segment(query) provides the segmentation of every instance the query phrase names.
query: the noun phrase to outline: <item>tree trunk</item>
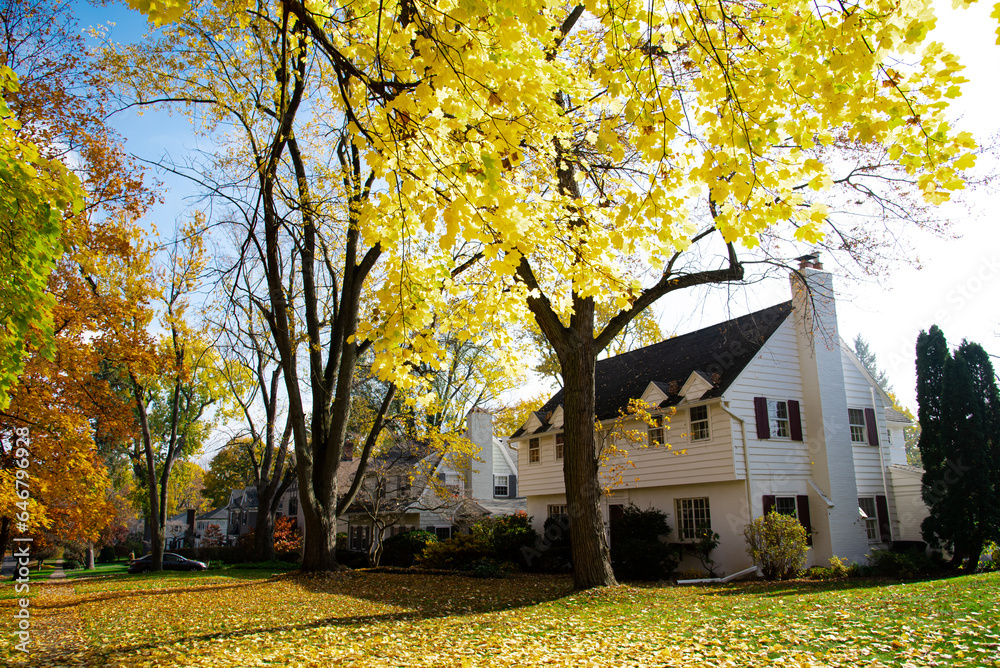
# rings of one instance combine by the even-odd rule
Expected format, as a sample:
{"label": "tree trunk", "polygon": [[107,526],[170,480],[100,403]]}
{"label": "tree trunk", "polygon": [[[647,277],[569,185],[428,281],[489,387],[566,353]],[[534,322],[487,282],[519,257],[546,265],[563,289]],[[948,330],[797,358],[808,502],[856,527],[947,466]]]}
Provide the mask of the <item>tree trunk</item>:
{"label": "tree trunk", "polygon": [[585,341],[577,342],[574,352],[561,358],[564,387],[564,415],[573,417],[564,423],[565,443],[564,478],[570,526],[575,587],[583,589],[617,584],[611,566],[609,549],[600,506],[602,494],[599,478],[599,463],[595,443],[595,372],[596,356],[590,336],[590,345]]}
{"label": "tree trunk", "polygon": [[6,516],[0,518],[0,560],[2,560],[7,550],[11,540],[11,518]]}
{"label": "tree trunk", "polygon": [[302,508],[305,524],[305,536],[301,569],[304,572],[333,571],[342,569],[336,558],[336,497],[332,502],[325,504],[319,501],[314,508],[309,503],[304,503]]}
{"label": "tree trunk", "polygon": [[86,561],[85,570],[95,570],[95,551],[93,542],[88,542],[86,549]]}
{"label": "tree trunk", "polygon": [[270,511],[273,494],[268,498],[258,497],[258,511],[254,530],[253,561],[271,561],[274,557],[274,514]]}
{"label": "tree trunk", "polygon": [[160,525],[158,517],[154,517],[150,523],[151,533],[151,558],[150,571],[162,571],[163,557],[165,549],[165,534],[164,527]]}

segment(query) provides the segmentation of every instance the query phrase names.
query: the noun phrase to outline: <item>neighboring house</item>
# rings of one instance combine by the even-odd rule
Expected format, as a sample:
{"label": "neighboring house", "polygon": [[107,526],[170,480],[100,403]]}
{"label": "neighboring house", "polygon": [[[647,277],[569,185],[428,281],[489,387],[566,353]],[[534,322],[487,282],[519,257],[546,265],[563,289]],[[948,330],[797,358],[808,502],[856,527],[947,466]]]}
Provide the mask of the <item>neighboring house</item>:
{"label": "neighboring house", "polygon": [[218,528],[220,533],[220,539],[225,544],[228,534],[228,523],[230,514],[228,506],[222,506],[196,518],[195,523],[195,543],[196,547],[202,546],[206,533],[211,525]]}
{"label": "neighboring house", "polygon": [[417,445],[398,446],[370,461],[365,476],[364,486],[346,514],[348,522],[348,547],[353,550],[368,551],[375,541],[416,529],[432,532],[442,539],[468,530],[475,521],[484,516],[509,514],[526,509],[525,500],[518,495],[515,453],[493,434],[492,414],[475,408],[466,417],[466,437],[478,448],[475,458],[456,459],[431,453]]}
{"label": "neighboring house", "polygon": [[[231,490],[229,501],[225,508],[228,514],[226,532],[230,543],[253,530],[256,525],[258,509],[258,499],[256,487],[250,486],[241,489]],[[298,527],[304,527],[304,522],[299,501],[297,480],[293,480],[282,496],[276,514],[276,518],[285,517],[291,517],[295,519]]]}
{"label": "neighboring house", "polygon": [[[666,442],[672,446],[635,449],[628,455],[635,468],[601,500],[606,524],[628,504],[665,510],[673,527],[671,542],[691,543],[703,526],[721,535],[713,556],[721,571],[732,574],[751,566],[742,532],[749,521],[772,509],[795,516],[810,531],[809,565],[826,565],[832,555],[863,563],[869,550],[888,547],[895,541],[920,541],[920,523],[928,512],[920,497],[920,469],[906,465],[904,430],[911,421],[891,408],[891,402],[838,335],[832,277],[809,257],[792,277],[793,300],[735,319],[596,363],[596,418],[612,422],[633,397],[652,404],[656,427],[635,420],[630,427],[647,432],[648,441]],[[560,391],[509,438],[517,448],[520,491],[539,531],[547,516],[567,513],[562,468],[563,407]],[[698,562],[688,555],[679,568],[698,567]]]}
{"label": "neighboring house", "polygon": [[186,542],[191,533],[195,515],[194,509],[188,509],[167,518],[165,529],[165,549],[168,550],[180,549],[186,546]]}

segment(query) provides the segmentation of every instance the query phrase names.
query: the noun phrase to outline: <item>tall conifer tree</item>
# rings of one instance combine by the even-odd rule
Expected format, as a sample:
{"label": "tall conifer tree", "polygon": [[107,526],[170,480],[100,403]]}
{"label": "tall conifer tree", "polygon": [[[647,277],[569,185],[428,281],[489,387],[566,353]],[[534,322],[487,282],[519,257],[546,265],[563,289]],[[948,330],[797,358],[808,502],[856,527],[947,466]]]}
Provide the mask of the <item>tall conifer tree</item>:
{"label": "tall conifer tree", "polygon": [[949,354],[946,341],[940,329],[935,326],[930,331],[920,333],[917,344],[918,401],[922,431],[920,446],[925,469],[922,493],[931,511],[921,527],[924,537],[930,544],[949,548],[953,554],[952,565],[960,566],[967,557],[970,569],[974,569],[985,543],[1000,536],[1000,483],[1000,401],[993,368],[985,351],[977,344],[964,341],[953,355]]}

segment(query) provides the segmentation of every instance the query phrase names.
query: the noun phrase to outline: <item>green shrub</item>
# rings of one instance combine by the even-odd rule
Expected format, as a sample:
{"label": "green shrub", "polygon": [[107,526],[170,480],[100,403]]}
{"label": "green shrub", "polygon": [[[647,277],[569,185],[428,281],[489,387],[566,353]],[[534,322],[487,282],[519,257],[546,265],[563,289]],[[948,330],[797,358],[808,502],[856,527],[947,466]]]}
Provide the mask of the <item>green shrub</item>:
{"label": "green shrub", "polygon": [[422,554],[427,545],[438,541],[436,535],[427,531],[417,530],[419,531],[411,531],[386,538],[383,542],[383,550],[379,565],[407,567],[413,565],[417,557]]}
{"label": "green shrub", "polygon": [[747,552],[768,580],[789,579],[796,576],[802,569],[805,563],[808,549],[806,530],[795,517],[772,512],[754,520],[746,526],[744,533],[747,544]]}
{"label": "green shrub", "polygon": [[481,558],[472,563],[469,568],[469,572],[473,577],[484,578],[503,578],[508,576],[516,570],[516,566],[512,563],[506,562],[491,558]]}
{"label": "green shrub", "polygon": [[486,544],[474,536],[458,534],[447,540],[427,544],[421,556],[417,558],[417,563],[422,567],[452,570],[468,570],[474,562],[484,558],[491,558],[495,556]]}
{"label": "green shrub", "polygon": [[346,532],[340,532],[335,534],[336,548],[338,552],[342,551],[346,551],[348,548],[348,536]]}
{"label": "green shrub", "polygon": [[368,553],[364,551],[344,550],[337,552],[337,559],[338,563],[352,569],[366,568],[369,564]]}
{"label": "green shrub", "polygon": [[846,578],[850,575],[851,571],[846,561],[834,555],[829,561],[831,567],[825,567],[815,566],[807,570],[805,574],[809,579],[816,580],[829,580],[842,579]]}
{"label": "green shrub", "polygon": [[910,551],[900,552],[884,550],[873,550],[868,556],[868,563],[861,571],[866,575],[871,576],[904,579],[912,579],[931,576],[942,572],[945,566],[943,561],[936,559],[922,551]]}
{"label": "green shrub", "polygon": [[115,547],[108,545],[102,547],[96,561],[106,564],[114,562],[116,558]]}
{"label": "green shrub", "polygon": [[533,545],[526,545],[521,548],[521,555],[518,563],[533,571],[556,573],[569,571],[572,567],[570,521],[568,515],[555,515],[546,519],[542,536],[537,537]]}
{"label": "green shrub", "polygon": [[484,543],[496,554],[497,558],[503,561],[517,564],[526,568],[527,564],[525,547],[533,547],[538,540],[538,534],[531,525],[532,518],[522,511],[509,515],[505,515],[486,517],[478,521],[472,528],[472,534]]}
{"label": "green shrub", "polygon": [[668,515],[659,509],[651,508],[642,511],[632,503],[624,508],[623,515],[611,523],[611,544],[610,548],[612,564],[616,577],[625,580],[657,580],[669,577],[678,564],[678,556],[676,550],[665,542],[672,530],[667,519]]}
{"label": "green shrub", "polygon": [[64,560],[62,567],[65,570],[76,570],[81,567],[81,563],[75,559],[71,559],[67,560]]}

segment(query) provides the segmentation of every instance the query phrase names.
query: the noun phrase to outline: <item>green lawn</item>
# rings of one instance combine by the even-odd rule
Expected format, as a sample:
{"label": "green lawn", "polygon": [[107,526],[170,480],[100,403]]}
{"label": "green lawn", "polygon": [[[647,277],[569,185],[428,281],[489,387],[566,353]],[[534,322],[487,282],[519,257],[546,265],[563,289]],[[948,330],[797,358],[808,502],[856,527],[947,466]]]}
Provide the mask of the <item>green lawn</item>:
{"label": "green lawn", "polygon": [[[1000,666],[1000,573],[905,584],[867,581],[773,584],[749,583],[702,587],[623,586],[594,592],[574,593],[567,578],[525,575],[503,580],[480,580],[462,577],[356,572],[331,577],[271,576],[267,571],[228,571],[120,576],[45,586],[33,604],[39,621],[73,640],[60,645],[42,635],[43,646],[26,662],[9,649],[0,651],[0,664],[20,665],[153,666],[711,666]],[[12,601],[0,601],[0,633],[11,620]]]}
{"label": "green lawn", "polygon": [[65,570],[66,577],[72,579],[101,576],[126,574],[128,566],[128,561],[123,561],[104,564],[96,564],[94,570],[79,569]]}

